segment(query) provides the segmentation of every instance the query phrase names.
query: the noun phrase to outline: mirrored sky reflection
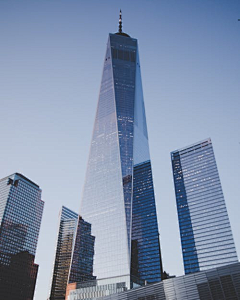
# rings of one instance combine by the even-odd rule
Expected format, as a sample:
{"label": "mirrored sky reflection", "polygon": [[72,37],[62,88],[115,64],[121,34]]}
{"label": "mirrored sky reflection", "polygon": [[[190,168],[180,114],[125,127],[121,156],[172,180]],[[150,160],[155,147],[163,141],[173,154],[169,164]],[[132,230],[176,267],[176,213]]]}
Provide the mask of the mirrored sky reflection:
{"label": "mirrored sky reflection", "polygon": [[[0,59],[0,124],[1,147],[0,164],[0,179],[18,171],[39,184],[43,191],[42,195],[45,205],[37,253],[36,261],[40,266],[35,296],[35,300],[46,299],[48,295],[57,236],[59,210],[63,204],[78,213],[79,209],[99,91],[108,33],[117,31],[119,6],[119,1],[97,1],[61,0],[23,1],[0,0],[1,36]],[[240,91],[239,87],[240,77],[240,35],[240,3],[236,0],[229,1],[217,0],[189,1],[145,0],[133,1],[122,0],[120,5],[123,12],[123,30],[138,40],[139,46],[142,79],[148,129],[150,150],[154,178],[164,269],[172,274],[181,275],[183,271],[177,216],[171,169],[170,152],[209,137],[212,139],[217,164],[238,254],[240,253],[240,238],[238,234],[240,205],[239,176],[240,158]]]}

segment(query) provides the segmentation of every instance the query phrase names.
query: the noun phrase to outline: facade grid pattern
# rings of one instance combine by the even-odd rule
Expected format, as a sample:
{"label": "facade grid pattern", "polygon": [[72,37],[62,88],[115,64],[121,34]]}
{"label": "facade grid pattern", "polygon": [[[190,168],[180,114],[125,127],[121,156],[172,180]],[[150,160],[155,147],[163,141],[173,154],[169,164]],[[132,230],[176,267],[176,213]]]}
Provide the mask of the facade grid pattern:
{"label": "facade grid pattern", "polygon": [[44,203],[41,199],[41,192],[40,187],[21,174],[16,173],[0,180],[0,283],[1,297],[5,299],[11,299],[26,300],[33,299],[38,269],[38,266],[34,262],[42,216]]}
{"label": "facade grid pattern", "polygon": [[232,263],[239,261],[238,260],[229,220],[219,176],[213,150],[211,139],[207,139],[203,141],[171,153],[173,173],[177,206],[181,239],[185,273],[186,274],[225,265]]}
{"label": "facade grid pattern", "polygon": [[67,287],[68,283],[86,281],[96,279],[92,276],[93,268],[94,242],[95,238],[91,234],[91,225],[83,220],[79,215],[66,207],[63,206],[60,213],[59,228],[53,272],[50,293],[50,300],[65,300]]}
{"label": "facade grid pattern", "polygon": [[[173,278],[167,279],[155,284],[151,284],[141,287],[121,292],[119,291],[107,296],[102,296],[100,292],[96,292],[94,287],[87,290],[77,290],[78,292],[70,293],[67,300],[93,299],[98,300],[167,300],[240,300],[240,263],[237,263],[229,265],[195,273]],[[98,291],[101,291],[100,286]]]}

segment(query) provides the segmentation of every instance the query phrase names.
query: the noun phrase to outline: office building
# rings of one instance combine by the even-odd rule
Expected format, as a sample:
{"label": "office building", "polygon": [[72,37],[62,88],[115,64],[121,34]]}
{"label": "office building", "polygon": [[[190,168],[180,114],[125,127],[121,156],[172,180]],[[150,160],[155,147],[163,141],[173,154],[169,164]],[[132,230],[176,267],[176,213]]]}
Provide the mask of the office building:
{"label": "office building", "polygon": [[49,300],[64,300],[68,283],[75,282],[88,281],[96,278],[92,276],[93,268],[94,244],[94,238],[91,234],[91,225],[83,220],[78,214],[63,206],[60,213],[59,228],[53,272],[51,284],[50,296]]}
{"label": "office building", "polygon": [[217,167],[213,150],[211,139],[207,139],[192,145],[172,152],[171,155],[173,174],[180,231],[185,274],[201,271],[237,262],[238,260],[224,198]]}
{"label": "office building", "polygon": [[162,273],[158,226],[151,164],[141,78],[138,41],[122,31],[122,17],[120,12],[119,29],[117,33],[109,35],[104,63],[100,92],[94,126],[80,212],[83,218],[92,225],[92,233],[95,237],[95,249],[93,275],[104,284],[110,282],[129,289],[137,285],[141,285],[147,282],[152,283],[160,281]]}
{"label": "office building", "polygon": [[41,199],[41,190],[38,185],[19,173],[15,173],[0,180],[0,289],[1,299],[12,300],[28,300],[33,299],[38,269],[38,265],[34,261],[44,205],[44,203]]}

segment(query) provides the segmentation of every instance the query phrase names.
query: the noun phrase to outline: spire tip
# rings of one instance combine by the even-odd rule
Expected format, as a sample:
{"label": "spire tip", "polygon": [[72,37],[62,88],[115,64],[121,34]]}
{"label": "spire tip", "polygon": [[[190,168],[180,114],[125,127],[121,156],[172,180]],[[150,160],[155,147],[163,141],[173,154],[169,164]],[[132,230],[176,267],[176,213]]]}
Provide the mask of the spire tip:
{"label": "spire tip", "polygon": [[120,8],[119,19],[119,31],[117,32],[122,33],[122,12]]}

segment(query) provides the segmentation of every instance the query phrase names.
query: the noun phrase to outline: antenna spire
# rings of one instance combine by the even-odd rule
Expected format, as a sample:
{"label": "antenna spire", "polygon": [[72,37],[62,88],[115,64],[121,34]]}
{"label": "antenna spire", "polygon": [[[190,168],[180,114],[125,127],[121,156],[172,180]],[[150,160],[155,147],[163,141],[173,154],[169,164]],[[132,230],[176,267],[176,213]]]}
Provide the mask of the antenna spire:
{"label": "antenna spire", "polygon": [[119,21],[119,31],[117,32],[122,33],[122,13],[120,8]]}
{"label": "antenna spire", "polygon": [[116,32],[115,34],[127,37],[131,37],[130,36],[122,31],[122,12],[120,8],[119,19],[119,26],[117,34]]}

